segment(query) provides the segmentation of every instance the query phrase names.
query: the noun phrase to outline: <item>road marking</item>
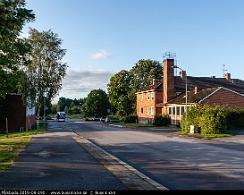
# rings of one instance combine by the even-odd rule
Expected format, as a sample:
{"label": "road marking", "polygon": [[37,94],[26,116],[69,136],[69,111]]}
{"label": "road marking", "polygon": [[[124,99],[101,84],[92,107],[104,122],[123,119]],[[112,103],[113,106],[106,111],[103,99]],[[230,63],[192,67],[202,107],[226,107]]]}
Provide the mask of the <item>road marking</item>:
{"label": "road marking", "polygon": [[72,138],[78,143],[85,149],[95,158],[106,168],[120,180],[125,186],[127,188],[130,190],[153,190],[164,191],[168,190],[166,187],[153,180],[144,174],[140,172],[133,167],[122,161],[118,158],[109,153],[96,144],[85,138],[77,134],[77,135]]}

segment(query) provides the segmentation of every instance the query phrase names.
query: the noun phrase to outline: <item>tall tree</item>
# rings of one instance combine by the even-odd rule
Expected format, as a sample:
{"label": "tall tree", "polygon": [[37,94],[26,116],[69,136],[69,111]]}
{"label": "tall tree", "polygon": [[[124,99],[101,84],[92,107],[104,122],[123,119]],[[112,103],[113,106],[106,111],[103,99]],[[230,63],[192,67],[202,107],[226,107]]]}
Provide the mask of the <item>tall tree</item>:
{"label": "tall tree", "polygon": [[133,79],[132,81],[132,76],[128,71],[124,70],[122,70],[111,77],[110,82],[108,85],[108,92],[109,100],[113,109],[113,112],[116,112],[120,117],[124,117],[134,112],[134,97],[132,93],[132,85]]}
{"label": "tall tree", "polygon": [[0,97],[4,97],[6,93],[13,92],[17,92],[23,90],[25,87],[26,82],[25,75],[21,69],[20,64],[25,64],[27,61],[26,57],[26,53],[30,51],[29,44],[23,39],[19,37],[21,31],[25,23],[32,21],[35,17],[31,10],[25,8],[25,0],[0,0]]}
{"label": "tall tree", "polygon": [[156,80],[162,79],[162,72],[163,74],[162,66],[158,61],[147,59],[149,60],[146,60],[142,59],[144,60],[139,60],[135,65],[130,71],[133,77],[133,88],[135,92],[141,90],[143,90],[152,85],[153,81],[153,79],[158,79]]}
{"label": "tall tree", "polygon": [[107,111],[110,107],[109,101],[106,92],[101,89],[95,89],[90,92],[85,100],[85,102],[82,107],[82,111],[84,116],[87,117],[100,117],[105,116],[108,114]]}
{"label": "tall tree", "polygon": [[58,36],[58,35],[50,30],[41,32],[35,29],[30,29],[30,37],[29,42],[32,48],[32,51],[30,56],[31,60],[31,64],[28,67],[27,74],[29,79],[30,95],[34,95],[37,103],[37,112],[40,113],[43,109],[44,96],[48,105],[54,97],[58,93],[62,86],[62,80],[66,73],[67,65],[61,61],[66,53],[65,49],[61,48],[62,40]]}

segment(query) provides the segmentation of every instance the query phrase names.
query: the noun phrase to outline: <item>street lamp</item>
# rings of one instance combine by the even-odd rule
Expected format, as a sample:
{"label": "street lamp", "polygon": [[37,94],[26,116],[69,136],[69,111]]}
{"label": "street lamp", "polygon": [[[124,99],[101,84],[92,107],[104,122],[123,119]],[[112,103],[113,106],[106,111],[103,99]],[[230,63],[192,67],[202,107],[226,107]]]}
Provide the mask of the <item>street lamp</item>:
{"label": "street lamp", "polygon": [[185,73],[186,82],[185,86],[186,90],[186,100],[185,105],[186,103],[186,108],[185,112],[186,114],[185,115],[186,119],[185,117],[186,121],[186,131],[188,127],[188,88],[187,79],[187,75],[186,71],[185,71],[179,67],[177,66],[173,66],[173,68],[178,69],[179,69],[183,72]]}

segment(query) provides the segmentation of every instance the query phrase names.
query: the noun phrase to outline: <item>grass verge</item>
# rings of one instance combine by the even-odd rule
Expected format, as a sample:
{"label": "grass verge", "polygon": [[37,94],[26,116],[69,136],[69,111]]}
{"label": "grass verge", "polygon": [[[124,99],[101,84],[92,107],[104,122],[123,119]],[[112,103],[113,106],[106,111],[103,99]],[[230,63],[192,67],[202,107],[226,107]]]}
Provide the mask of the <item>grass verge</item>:
{"label": "grass verge", "polygon": [[134,127],[159,127],[161,126],[156,126],[152,124],[147,124],[135,123],[131,123],[117,122],[112,122],[112,124],[125,126]]}
{"label": "grass verge", "polygon": [[200,138],[211,139],[217,138],[230,137],[235,135],[231,133],[219,134],[198,134],[200,133],[192,134],[179,132],[180,135],[186,135],[192,137]]}
{"label": "grass verge", "polygon": [[[12,138],[17,137],[29,136],[39,134],[45,133],[47,131],[43,129],[39,129],[37,130],[31,130],[26,132],[16,133],[10,133],[8,134],[8,138]],[[0,139],[2,139],[7,138],[7,135],[5,134],[0,134]]]}
{"label": "grass verge", "polygon": [[10,167],[12,164],[16,159],[18,155],[30,141],[31,139],[31,137],[15,137],[11,138],[1,138],[0,141],[0,172],[2,172]]}

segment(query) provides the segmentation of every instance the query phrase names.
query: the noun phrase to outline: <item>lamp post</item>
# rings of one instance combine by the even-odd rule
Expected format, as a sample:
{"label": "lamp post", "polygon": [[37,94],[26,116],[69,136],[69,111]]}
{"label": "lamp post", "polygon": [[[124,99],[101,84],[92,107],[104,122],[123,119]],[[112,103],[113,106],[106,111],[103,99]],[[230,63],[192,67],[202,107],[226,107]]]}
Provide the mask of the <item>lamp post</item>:
{"label": "lamp post", "polygon": [[188,88],[187,79],[187,75],[186,71],[185,71],[179,67],[177,66],[173,66],[173,68],[179,69],[183,72],[185,72],[186,83],[185,84],[186,96],[186,100],[185,105],[186,103],[186,109],[185,111],[186,115],[185,113],[186,127],[187,130],[188,126]]}
{"label": "lamp post", "polygon": [[43,117],[45,123],[46,121],[46,93],[48,92],[44,91],[44,96],[43,94],[44,98],[44,109],[43,112],[44,110]]}

